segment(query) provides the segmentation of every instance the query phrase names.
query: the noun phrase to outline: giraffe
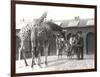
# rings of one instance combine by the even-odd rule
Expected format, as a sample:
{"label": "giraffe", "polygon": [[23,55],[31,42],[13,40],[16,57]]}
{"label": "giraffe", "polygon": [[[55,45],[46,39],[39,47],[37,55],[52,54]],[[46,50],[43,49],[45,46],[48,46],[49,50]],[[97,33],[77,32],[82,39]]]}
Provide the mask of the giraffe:
{"label": "giraffe", "polygon": [[[29,23],[25,25],[25,26],[21,28],[20,32],[17,34],[21,42],[20,43],[19,54],[19,58],[18,58],[20,61],[20,57],[21,51],[24,59],[24,61],[26,66],[28,66],[28,64],[25,57],[25,41],[29,39],[31,39],[31,43],[32,49],[31,48],[32,56],[32,66],[33,68],[34,59],[34,55],[36,54],[34,54],[36,47],[36,31],[37,33],[36,29],[40,27],[37,26],[41,25],[41,24],[44,20],[46,18],[47,14],[45,11],[42,16],[38,19],[32,23]],[[35,37],[33,41],[33,38],[32,38],[34,34]],[[33,43],[34,43],[34,44],[33,45]]]}
{"label": "giraffe", "polygon": [[[50,21],[46,22],[42,22],[44,23],[41,25],[44,32],[42,32],[40,34],[41,36],[39,37],[44,39],[38,39],[40,40],[39,44],[40,42],[40,47],[43,43],[44,52],[45,60],[45,62],[44,62],[47,67],[48,65],[47,60],[49,45],[50,47],[50,43],[52,39],[52,37],[59,35],[57,34],[63,35],[62,32],[62,28],[56,24]],[[42,33],[43,33],[44,36],[42,36]],[[41,42],[42,40],[42,43]]]}

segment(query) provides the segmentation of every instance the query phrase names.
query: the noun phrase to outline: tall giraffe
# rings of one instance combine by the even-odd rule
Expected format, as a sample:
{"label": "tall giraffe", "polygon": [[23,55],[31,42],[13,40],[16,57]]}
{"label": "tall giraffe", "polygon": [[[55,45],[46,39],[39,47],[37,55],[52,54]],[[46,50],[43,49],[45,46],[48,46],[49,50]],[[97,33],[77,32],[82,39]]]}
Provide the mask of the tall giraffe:
{"label": "tall giraffe", "polygon": [[[21,41],[20,43],[19,54],[19,58],[18,58],[20,61],[20,57],[21,51],[25,62],[25,65],[28,66],[25,56],[25,42],[27,39],[31,39],[32,44],[31,42],[32,50],[31,49],[32,54],[32,66],[33,68],[34,58],[35,54],[34,54],[36,47],[36,34],[37,30],[35,29],[39,28],[39,27],[46,17],[47,16],[47,12],[44,12],[42,16],[38,19],[36,20],[38,21],[34,21],[32,24],[28,23],[30,24],[26,24],[26,26],[22,27],[22,28],[18,34],[17,34]],[[34,39],[33,41],[33,34],[35,38]]]}

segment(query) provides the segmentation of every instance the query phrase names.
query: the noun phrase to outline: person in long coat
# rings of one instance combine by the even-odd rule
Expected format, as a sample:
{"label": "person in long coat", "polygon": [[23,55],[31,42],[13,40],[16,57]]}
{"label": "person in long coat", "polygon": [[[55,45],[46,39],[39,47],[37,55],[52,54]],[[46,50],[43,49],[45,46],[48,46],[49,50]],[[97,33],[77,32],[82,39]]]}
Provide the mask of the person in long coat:
{"label": "person in long coat", "polygon": [[84,50],[83,52],[84,46],[84,41],[82,35],[82,31],[78,31],[77,34],[78,38],[77,36],[77,58],[79,59],[83,59],[84,57]]}

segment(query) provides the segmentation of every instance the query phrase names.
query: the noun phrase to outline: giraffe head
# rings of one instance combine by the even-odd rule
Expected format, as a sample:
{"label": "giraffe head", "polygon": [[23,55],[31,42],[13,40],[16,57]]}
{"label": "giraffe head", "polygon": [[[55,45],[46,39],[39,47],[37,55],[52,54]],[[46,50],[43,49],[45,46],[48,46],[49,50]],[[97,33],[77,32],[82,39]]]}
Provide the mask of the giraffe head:
{"label": "giraffe head", "polygon": [[47,12],[46,11],[42,14],[41,18],[46,18],[47,16]]}

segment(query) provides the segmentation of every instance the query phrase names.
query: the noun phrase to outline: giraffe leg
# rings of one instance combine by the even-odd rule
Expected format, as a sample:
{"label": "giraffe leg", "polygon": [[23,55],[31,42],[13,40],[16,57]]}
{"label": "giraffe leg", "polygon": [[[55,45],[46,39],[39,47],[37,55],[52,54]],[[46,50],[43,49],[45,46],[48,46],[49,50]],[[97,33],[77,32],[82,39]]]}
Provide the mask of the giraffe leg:
{"label": "giraffe leg", "polygon": [[62,50],[61,52],[61,60],[62,58]]}
{"label": "giraffe leg", "polygon": [[38,64],[40,67],[41,69],[41,57],[40,59],[41,53],[41,46],[39,41],[38,44],[37,50],[38,54]]}
{"label": "giraffe leg", "polygon": [[31,67],[33,68],[34,63],[35,64],[34,60],[35,56],[34,54],[35,54],[34,50],[36,49],[34,47],[32,50],[32,62]]}
{"label": "giraffe leg", "polygon": [[20,58],[22,49],[22,47],[19,48],[19,49],[19,51],[18,60],[22,59]]}
{"label": "giraffe leg", "polygon": [[40,57],[41,55],[39,51],[38,58],[38,65],[41,67],[39,68],[43,68],[41,66],[41,58]]}
{"label": "giraffe leg", "polygon": [[47,42],[46,41],[44,49],[45,55],[45,65],[47,66],[48,65],[47,60],[48,53],[49,43]]}
{"label": "giraffe leg", "polygon": [[23,43],[23,41],[21,45],[22,49],[21,51],[24,59],[24,61],[26,66],[28,66],[26,59],[24,49],[25,51],[25,48]]}
{"label": "giraffe leg", "polygon": [[32,44],[32,63],[31,65],[32,69],[34,64],[35,66],[34,58],[35,60],[35,55],[36,47],[33,46],[33,42]]}
{"label": "giraffe leg", "polygon": [[58,51],[58,61],[60,56],[59,52]]}
{"label": "giraffe leg", "polygon": [[57,55],[59,61],[59,49],[57,49]]}
{"label": "giraffe leg", "polygon": [[25,55],[25,52],[23,50],[22,53],[24,60],[26,66],[28,66]]}

